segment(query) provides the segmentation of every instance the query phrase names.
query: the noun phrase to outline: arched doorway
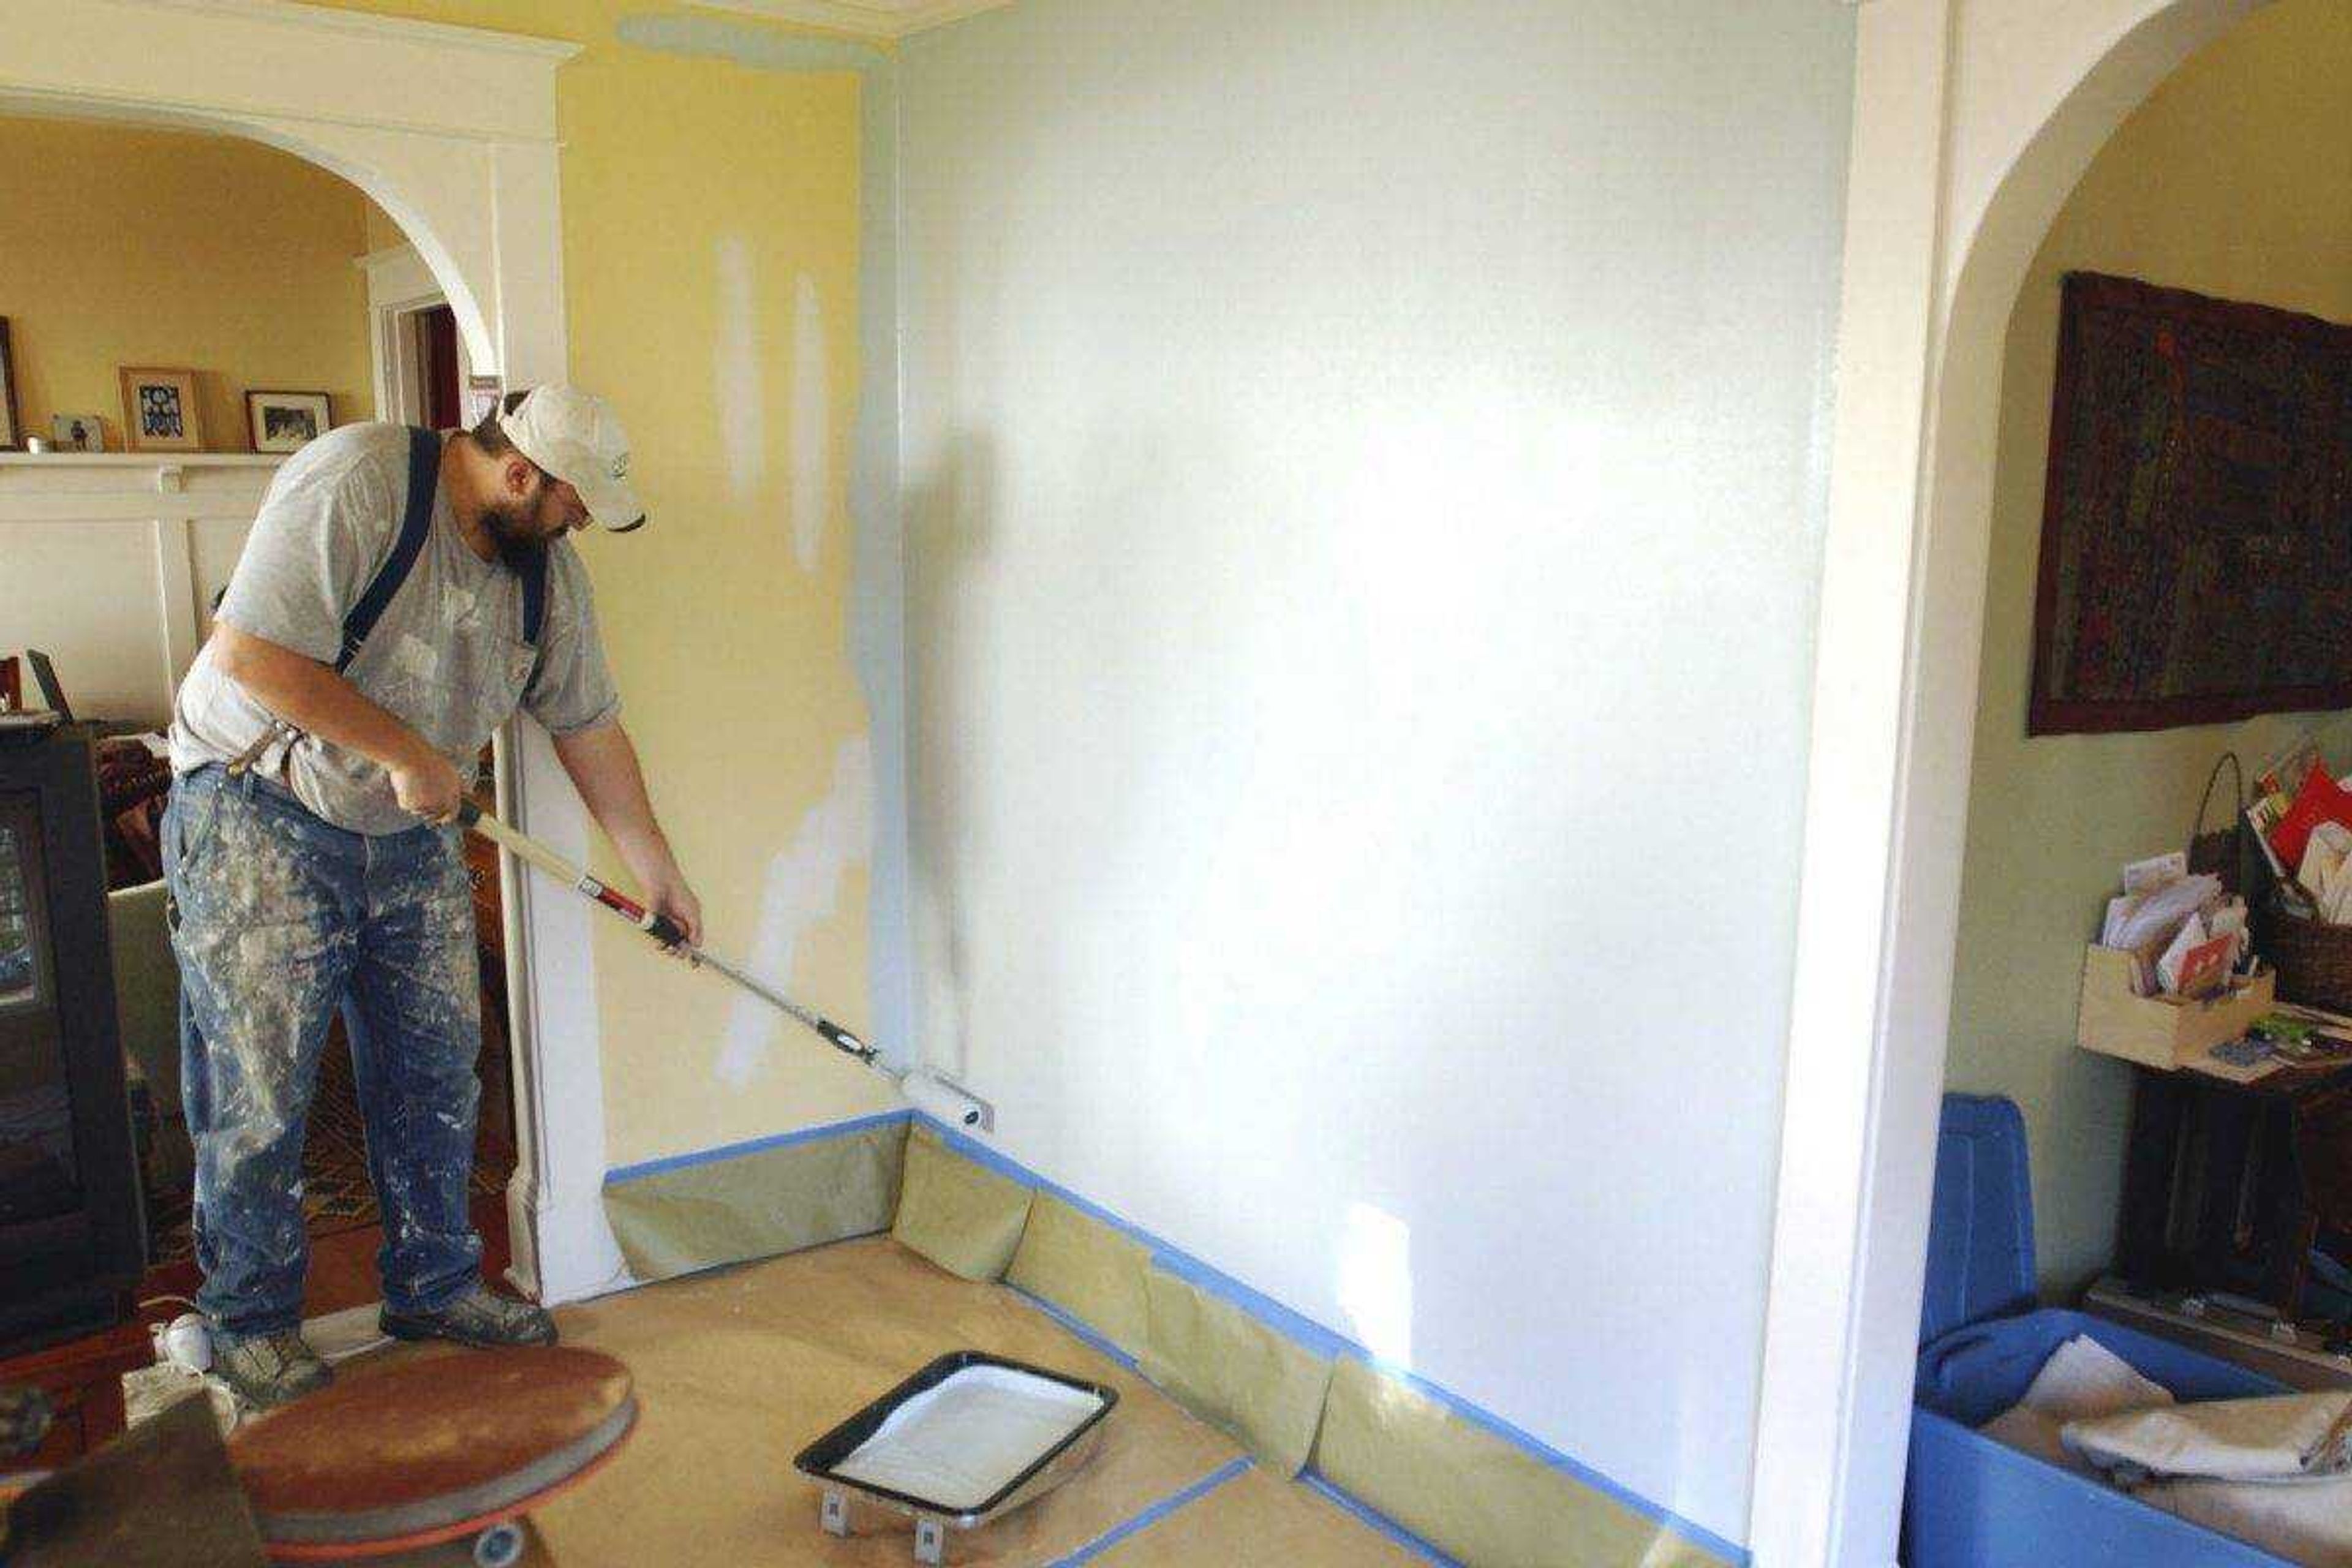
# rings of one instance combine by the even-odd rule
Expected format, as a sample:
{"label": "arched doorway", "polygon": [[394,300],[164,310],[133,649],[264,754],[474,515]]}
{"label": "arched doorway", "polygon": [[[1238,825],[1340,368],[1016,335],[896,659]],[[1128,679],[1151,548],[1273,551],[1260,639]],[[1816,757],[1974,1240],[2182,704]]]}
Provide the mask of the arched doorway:
{"label": "arched doorway", "polygon": [[2167,74],[2265,0],[1878,0],[1862,8],[1831,514],[1819,627],[1803,885],[1750,1542],[1758,1563],[1886,1563],[1895,1553],[1939,1092],[1942,1087],[1991,519],[1990,489],[2006,324],[2036,246],[2099,148]]}
{"label": "arched doorway", "polygon": [[[162,0],[0,0],[0,27],[10,42],[0,60],[0,110],[133,121],[247,136],[320,165],[359,187],[403,228],[447,299],[474,367],[518,385],[562,376],[566,362],[553,76],[575,45],[260,0],[194,7]],[[585,911],[574,899],[538,898],[509,865],[503,871],[520,1158],[508,1196],[519,1284],[549,1301],[591,1294],[623,1272],[600,1205],[604,1142],[597,1016]],[[504,738],[499,774],[502,811],[584,859],[588,822],[543,736],[525,727]]]}

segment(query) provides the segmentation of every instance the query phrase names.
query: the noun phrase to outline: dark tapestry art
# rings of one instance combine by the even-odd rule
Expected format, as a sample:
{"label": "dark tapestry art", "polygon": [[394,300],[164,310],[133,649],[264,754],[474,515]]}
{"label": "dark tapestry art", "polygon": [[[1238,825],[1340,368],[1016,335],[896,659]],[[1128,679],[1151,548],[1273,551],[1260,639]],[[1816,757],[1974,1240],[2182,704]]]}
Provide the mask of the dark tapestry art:
{"label": "dark tapestry art", "polygon": [[2296,313],[2080,272],[2065,278],[2042,532],[2029,734],[2140,731],[2352,705],[2352,329]]}

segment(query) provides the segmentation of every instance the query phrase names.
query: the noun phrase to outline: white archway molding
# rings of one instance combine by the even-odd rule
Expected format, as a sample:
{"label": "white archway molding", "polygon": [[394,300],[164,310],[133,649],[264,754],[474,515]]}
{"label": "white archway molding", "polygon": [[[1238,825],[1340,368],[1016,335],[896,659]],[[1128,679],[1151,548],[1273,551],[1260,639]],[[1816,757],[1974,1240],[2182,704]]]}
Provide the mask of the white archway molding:
{"label": "white archway molding", "polygon": [[[270,0],[0,0],[0,100],[11,106],[241,133],[327,167],[363,190],[403,226],[444,285],[475,361],[519,383],[561,373],[564,358],[552,71],[579,51],[576,45],[330,11]],[[501,256],[502,230],[515,254]]]}
{"label": "white archway molding", "polygon": [[485,190],[488,183],[464,166],[482,154],[471,144],[352,125],[309,123],[32,92],[0,86],[0,113],[56,114],[212,134],[231,133],[263,143],[331,171],[362,191],[401,226],[447,297],[470,355],[483,353],[493,367],[503,363],[497,299],[480,299],[477,287],[497,288],[492,224],[474,207],[436,216],[430,196],[437,192],[447,197]]}
{"label": "white archway molding", "polygon": [[[322,165],[360,187],[402,226],[450,300],[475,368],[517,385],[562,377],[567,367],[554,72],[579,49],[572,44],[264,0],[0,0],[0,110],[103,117],[245,135]],[[604,1139],[600,1042],[587,908],[554,891],[538,899],[509,861],[503,877],[516,1063],[519,1165],[508,1196],[518,1280],[550,1301],[578,1298],[626,1277],[601,1209]],[[587,859],[588,819],[541,732],[518,725],[500,752],[503,812],[577,859]]]}
{"label": "white archway molding", "polygon": [[1862,10],[1829,526],[1818,639],[1803,881],[1750,1542],[1758,1564],[1886,1565],[1895,1556],[1951,989],[1991,523],[1990,496],[2006,326],[2032,255],[2089,163],[2132,110],[2191,53],[2266,0],[1874,0]]}

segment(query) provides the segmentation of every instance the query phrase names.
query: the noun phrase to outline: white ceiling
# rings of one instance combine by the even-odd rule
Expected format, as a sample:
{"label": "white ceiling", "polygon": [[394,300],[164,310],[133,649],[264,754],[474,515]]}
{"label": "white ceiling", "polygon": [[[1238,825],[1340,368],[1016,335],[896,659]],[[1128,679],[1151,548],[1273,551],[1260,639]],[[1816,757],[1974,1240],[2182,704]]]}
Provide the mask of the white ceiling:
{"label": "white ceiling", "polygon": [[703,6],[814,25],[877,37],[897,38],[1009,4],[1012,0],[695,0]]}

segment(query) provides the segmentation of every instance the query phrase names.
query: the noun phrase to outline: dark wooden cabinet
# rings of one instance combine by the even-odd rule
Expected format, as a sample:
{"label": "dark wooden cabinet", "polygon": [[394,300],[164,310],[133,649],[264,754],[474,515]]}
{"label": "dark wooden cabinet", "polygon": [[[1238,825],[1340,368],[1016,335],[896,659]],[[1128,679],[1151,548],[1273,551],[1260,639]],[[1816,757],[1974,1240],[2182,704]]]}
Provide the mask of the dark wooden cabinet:
{"label": "dark wooden cabinet", "polygon": [[2133,1286],[2162,1290],[2232,1293],[2263,1302],[2292,1320],[2300,1314],[2313,1247],[2326,1236],[2352,1233],[2352,1070],[2287,1070],[2243,1086],[2186,1071],[2169,1073],[2137,1068],[2116,1259],[2118,1270]]}

